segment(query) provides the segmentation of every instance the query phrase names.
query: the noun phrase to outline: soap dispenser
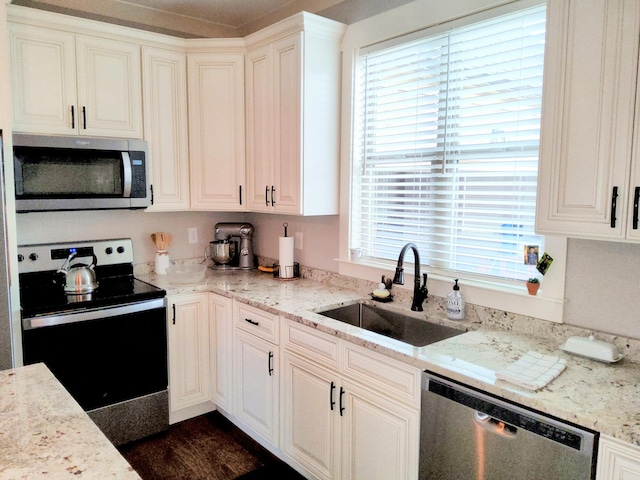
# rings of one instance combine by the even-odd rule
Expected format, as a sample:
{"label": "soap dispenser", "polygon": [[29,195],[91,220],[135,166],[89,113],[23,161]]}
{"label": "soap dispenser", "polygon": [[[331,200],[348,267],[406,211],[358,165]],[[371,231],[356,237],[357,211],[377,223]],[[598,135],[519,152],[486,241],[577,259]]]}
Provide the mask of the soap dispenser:
{"label": "soap dispenser", "polygon": [[455,284],[452,291],[448,294],[447,299],[446,313],[448,318],[454,320],[460,320],[464,319],[465,311],[465,307],[464,300],[461,295],[459,286],[458,285],[458,279],[455,279]]}

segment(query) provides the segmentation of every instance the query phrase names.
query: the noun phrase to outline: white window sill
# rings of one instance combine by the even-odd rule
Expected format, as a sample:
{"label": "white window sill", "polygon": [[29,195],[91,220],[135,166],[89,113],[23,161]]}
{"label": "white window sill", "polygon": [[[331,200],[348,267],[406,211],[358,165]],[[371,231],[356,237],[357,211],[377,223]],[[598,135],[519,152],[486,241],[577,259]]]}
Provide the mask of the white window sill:
{"label": "white window sill", "polygon": [[[420,273],[428,273],[427,285],[429,290],[429,294],[445,298],[452,289],[455,277],[459,279],[460,291],[467,303],[558,323],[562,323],[564,299],[562,295],[558,297],[553,296],[553,281],[542,280],[541,288],[535,296],[529,295],[524,282],[491,282],[478,277],[466,276],[460,273],[456,274],[447,274],[428,267],[422,267]],[[364,258],[356,261],[339,259],[339,273],[346,276],[378,282],[383,274],[388,278],[393,278],[396,262],[387,261],[374,261]],[[393,287],[411,290],[413,288],[414,268],[413,264],[404,262],[405,285]],[[558,266],[554,263],[553,267],[557,270]],[[564,276],[564,267],[562,272]]]}

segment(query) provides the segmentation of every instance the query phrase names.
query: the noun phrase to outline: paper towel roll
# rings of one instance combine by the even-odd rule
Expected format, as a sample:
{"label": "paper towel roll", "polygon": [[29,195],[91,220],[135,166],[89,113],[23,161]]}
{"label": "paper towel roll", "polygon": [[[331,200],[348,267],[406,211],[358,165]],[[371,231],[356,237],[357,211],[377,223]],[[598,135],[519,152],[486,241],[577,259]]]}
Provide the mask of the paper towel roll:
{"label": "paper towel roll", "polygon": [[279,237],[279,278],[293,278],[294,274],[294,237]]}

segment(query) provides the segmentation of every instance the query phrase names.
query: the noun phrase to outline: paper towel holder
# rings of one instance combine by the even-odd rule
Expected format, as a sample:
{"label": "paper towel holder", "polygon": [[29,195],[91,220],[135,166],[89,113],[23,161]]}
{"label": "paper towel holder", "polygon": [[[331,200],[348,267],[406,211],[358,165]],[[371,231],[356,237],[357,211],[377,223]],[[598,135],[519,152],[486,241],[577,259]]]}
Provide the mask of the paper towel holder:
{"label": "paper towel holder", "polygon": [[284,281],[293,280],[300,278],[300,267],[298,262],[294,262],[293,269],[293,276],[288,278],[284,277],[280,277],[280,272],[279,274],[280,267],[278,262],[277,262],[273,264],[274,272],[274,278]]}

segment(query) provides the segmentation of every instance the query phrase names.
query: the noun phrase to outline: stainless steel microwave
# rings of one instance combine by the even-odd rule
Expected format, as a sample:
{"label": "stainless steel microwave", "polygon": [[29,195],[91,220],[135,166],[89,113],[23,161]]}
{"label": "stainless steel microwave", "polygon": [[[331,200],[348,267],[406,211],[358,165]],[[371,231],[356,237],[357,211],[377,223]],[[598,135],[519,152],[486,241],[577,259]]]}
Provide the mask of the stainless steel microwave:
{"label": "stainless steel microwave", "polygon": [[147,208],[151,203],[151,188],[149,182],[147,144],[144,140],[80,137],[48,136],[25,134],[13,134],[13,141],[16,211],[21,212],[73,210],[123,209]]}

